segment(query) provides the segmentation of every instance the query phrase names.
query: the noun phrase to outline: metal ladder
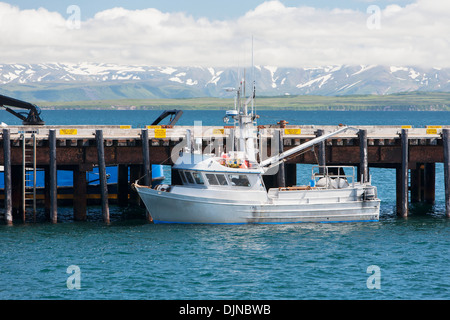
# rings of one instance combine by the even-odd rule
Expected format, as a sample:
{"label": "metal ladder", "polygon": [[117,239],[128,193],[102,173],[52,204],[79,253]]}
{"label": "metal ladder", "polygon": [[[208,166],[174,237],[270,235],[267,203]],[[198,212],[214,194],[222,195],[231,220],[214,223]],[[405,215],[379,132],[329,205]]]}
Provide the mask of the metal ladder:
{"label": "metal ladder", "polygon": [[22,206],[23,220],[25,223],[26,219],[27,208],[31,208],[33,215],[33,221],[37,220],[36,219],[36,135],[32,132],[31,137],[27,138],[24,132],[20,137],[22,141],[22,195],[23,193],[22,202]]}

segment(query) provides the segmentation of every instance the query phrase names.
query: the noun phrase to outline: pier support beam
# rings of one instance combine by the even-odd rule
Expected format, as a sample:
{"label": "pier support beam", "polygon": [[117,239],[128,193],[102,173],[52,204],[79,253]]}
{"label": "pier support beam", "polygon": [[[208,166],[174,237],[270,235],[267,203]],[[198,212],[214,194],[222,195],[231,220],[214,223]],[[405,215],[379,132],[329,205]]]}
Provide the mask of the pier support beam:
{"label": "pier support beam", "polygon": [[49,164],[49,176],[50,182],[49,180],[50,192],[49,194],[50,198],[50,219],[52,223],[57,223],[57,174],[56,151],[56,130],[52,129],[49,132],[49,153],[50,159]]}
{"label": "pier support beam", "polygon": [[87,184],[86,171],[83,170],[82,171],[78,165],[73,171],[73,186],[74,190],[73,199],[74,221],[87,221]]}
{"label": "pier support beam", "polygon": [[443,129],[443,134],[442,138],[443,140],[444,158],[444,174],[445,194],[446,216],[450,218],[450,129]]}
{"label": "pier support beam", "polygon": [[360,130],[358,134],[359,135],[360,149],[360,158],[359,173],[358,180],[363,183],[367,183],[369,180],[368,154],[368,152],[367,131],[368,130]]}
{"label": "pier support beam", "polygon": [[408,191],[408,182],[409,178],[408,171],[409,159],[408,155],[409,151],[408,129],[402,129],[401,134],[402,161],[401,165],[397,170],[397,214],[402,217],[408,217],[408,204],[409,200]]}
{"label": "pier support beam", "polygon": [[10,133],[10,129],[3,129],[2,137],[3,139],[4,164],[4,192],[5,196],[4,200],[5,210],[5,221],[7,225],[13,225],[12,210],[12,192],[11,169],[11,154]]}
{"label": "pier support beam", "polygon": [[97,152],[98,156],[99,176],[100,181],[101,193],[102,212],[104,221],[106,224],[110,224],[109,206],[108,201],[108,191],[107,187],[106,168],[105,162],[104,145],[103,130],[96,130],[96,134]]}

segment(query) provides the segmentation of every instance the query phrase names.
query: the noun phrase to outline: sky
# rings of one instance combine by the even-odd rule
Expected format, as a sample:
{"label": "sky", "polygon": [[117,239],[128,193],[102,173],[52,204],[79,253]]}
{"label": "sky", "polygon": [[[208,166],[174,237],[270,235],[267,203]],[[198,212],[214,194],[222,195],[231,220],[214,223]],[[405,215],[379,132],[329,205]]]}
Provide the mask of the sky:
{"label": "sky", "polygon": [[[23,9],[37,9],[41,7],[45,8],[51,11],[56,11],[62,14],[66,14],[67,7],[74,4],[79,6],[82,10],[81,19],[84,20],[94,17],[96,13],[102,11],[115,7],[121,7],[131,10],[136,10],[150,8],[154,8],[164,12],[183,12],[196,18],[206,17],[213,20],[222,19],[238,18],[264,2],[260,0],[219,0],[221,1],[213,0],[208,1],[202,0],[106,0],[46,0],[42,1],[30,0],[20,0],[6,2]],[[382,7],[394,3],[406,4],[414,2],[413,0],[382,0],[378,1],[372,0],[284,0],[280,2],[287,6],[293,7],[302,6],[309,6],[317,8],[342,8],[349,9],[366,10],[370,3],[375,3]]]}
{"label": "sky", "polygon": [[272,0],[268,1],[254,0],[237,1],[173,0],[168,1],[148,0],[100,0],[92,1],[82,0],[36,1],[30,0],[0,1],[0,63],[37,63],[48,62],[71,63],[87,62],[141,65],[188,66],[237,66],[250,65],[253,47],[253,64],[292,67],[309,67],[340,64],[355,65],[371,65],[375,64],[397,66],[450,67],[450,0]]}

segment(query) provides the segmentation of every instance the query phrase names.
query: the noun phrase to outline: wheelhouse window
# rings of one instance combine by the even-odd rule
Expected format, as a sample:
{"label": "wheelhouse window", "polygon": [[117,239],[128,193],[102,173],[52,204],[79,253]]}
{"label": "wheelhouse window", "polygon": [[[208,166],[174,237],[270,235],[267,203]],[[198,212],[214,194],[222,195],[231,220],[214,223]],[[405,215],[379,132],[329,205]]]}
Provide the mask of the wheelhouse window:
{"label": "wheelhouse window", "polygon": [[215,174],[207,174],[205,175],[209,185],[219,185],[219,183]]}
{"label": "wheelhouse window", "polygon": [[192,175],[194,179],[197,184],[204,184],[204,182],[201,174],[197,172],[193,172]]}
{"label": "wheelhouse window", "polygon": [[206,173],[205,176],[207,181],[209,185],[215,186],[219,186],[219,185],[223,186],[227,186],[228,184],[227,180],[224,174],[216,174]]}
{"label": "wheelhouse window", "polygon": [[225,175],[221,174],[217,174],[216,176],[218,181],[220,185],[228,185],[228,183],[226,179]]}
{"label": "wheelhouse window", "polygon": [[184,185],[185,183],[186,185],[187,181],[183,171],[178,171],[179,174]]}
{"label": "wheelhouse window", "polygon": [[190,172],[185,171],[184,173],[185,173],[186,178],[188,182],[188,183],[193,184],[195,184],[194,178],[192,176]]}
{"label": "wheelhouse window", "polygon": [[232,186],[237,186],[250,187],[251,185],[249,181],[247,176],[245,175],[230,174],[229,176],[228,174],[228,178],[231,183]]}

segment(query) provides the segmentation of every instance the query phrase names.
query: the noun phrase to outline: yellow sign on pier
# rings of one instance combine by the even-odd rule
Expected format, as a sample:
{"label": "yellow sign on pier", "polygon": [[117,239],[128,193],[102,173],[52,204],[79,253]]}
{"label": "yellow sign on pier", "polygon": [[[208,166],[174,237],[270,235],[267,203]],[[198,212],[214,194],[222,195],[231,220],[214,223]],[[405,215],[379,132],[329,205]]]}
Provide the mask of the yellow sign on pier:
{"label": "yellow sign on pier", "polygon": [[155,137],[156,138],[166,138],[166,129],[154,129]]}
{"label": "yellow sign on pier", "polygon": [[301,133],[301,129],[284,129],[284,134],[287,135],[300,135]]}
{"label": "yellow sign on pier", "polygon": [[77,135],[77,129],[60,129],[59,131],[60,135]]}

